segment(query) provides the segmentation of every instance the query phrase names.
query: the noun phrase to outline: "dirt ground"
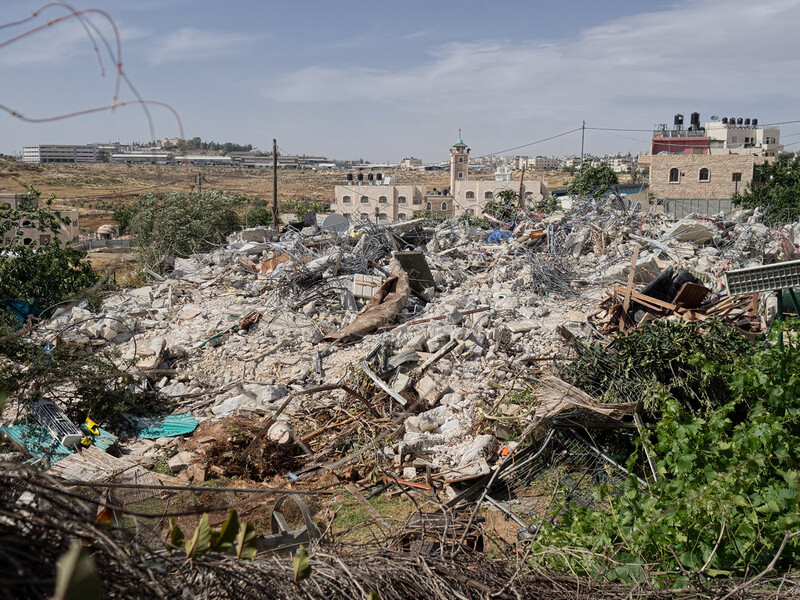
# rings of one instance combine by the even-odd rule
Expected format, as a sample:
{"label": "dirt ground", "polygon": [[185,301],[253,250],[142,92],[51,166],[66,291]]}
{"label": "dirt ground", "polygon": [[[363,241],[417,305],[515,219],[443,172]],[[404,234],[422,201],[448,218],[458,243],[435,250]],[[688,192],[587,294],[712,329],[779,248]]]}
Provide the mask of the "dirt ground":
{"label": "dirt ground", "polygon": [[[195,187],[197,173],[201,173],[203,189],[237,194],[251,200],[260,199],[272,201],[272,171],[268,169],[245,169],[229,167],[202,167],[182,165],[51,164],[37,165],[0,159],[0,193],[23,193],[31,186],[41,191],[44,199],[54,194],[56,206],[79,208],[81,233],[85,234],[95,230],[102,224],[113,223],[112,215],[115,210],[128,204],[138,195],[150,192],[191,192]],[[300,199],[327,201],[333,199],[334,185],[346,184],[346,172],[340,171],[280,170],[278,178],[278,201]],[[432,186],[445,186],[449,184],[449,173],[445,171],[430,172],[404,171],[398,169],[384,172],[393,177],[397,184],[424,184]],[[571,181],[572,175],[561,171],[527,173],[526,177],[544,180],[550,188],[562,187]],[[470,172],[470,177],[479,180],[494,179],[493,171]]]}

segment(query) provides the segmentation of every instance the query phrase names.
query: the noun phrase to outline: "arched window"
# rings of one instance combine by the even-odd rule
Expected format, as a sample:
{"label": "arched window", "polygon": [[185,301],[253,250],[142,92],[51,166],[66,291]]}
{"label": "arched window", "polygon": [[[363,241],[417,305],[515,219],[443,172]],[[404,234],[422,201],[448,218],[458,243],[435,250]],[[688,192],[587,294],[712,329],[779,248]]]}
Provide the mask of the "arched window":
{"label": "arched window", "polygon": [[432,209],[432,205],[431,202],[427,202],[426,206],[426,210],[429,211],[433,210]]}
{"label": "arched window", "polygon": [[705,168],[701,168],[699,172],[699,181],[704,182],[708,182],[710,178],[709,171],[709,169]]}
{"label": "arched window", "polygon": [[484,198],[487,200],[492,200],[493,198],[493,194],[491,191],[487,191],[486,193],[485,191]]}
{"label": "arched window", "polygon": [[351,213],[343,213],[343,216],[348,219],[351,217]]}
{"label": "arched window", "polygon": [[398,196],[398,204],[406,204],[407,202],[406,196]]}
{"label": "arched window", "polygon": [[402,221],[406,219],[406,213],[398,213],[398,219]]}
{"label": "arched window", "polygon": [[387,214],[385,213],[379,213],[378,218],[379,220],[383,220],[383,221],[387,220]]}
{"label": "arched window", "polygon": [[441,206],[441,210],[443,211],[447,211],[448,209],[447,202],[442,202]]}
{"label": "arched window", "polygon": [[366,196],[361,196],[360,200],[361,204],[368,204],[369,202],[369,198]]}
{"label": "arched window", "polygon": [[31,244],[33,242],[32,238],[24,238],[23,241],[23,245],[27,246]]}
{"label": "arched window", "polygon": [[350,196],[349,195],[345,195],[342,199],[343,204],[351,204],[352,200]]}
{"label": "arched window", "polygon": [[470,216],[474,215],[474,213],[473,209],[470,208],[465,211],[465,215],[466,214]]}
{"label": "arched window", "polygon": [[421,198],[417,197],[414,197],[413,200],[413,204],[415,205],[419,205],[422,203]]}
{"label": "arched window", "polygon": [[475,193],[472,191],[467,191],[466,194],[466,198],[469,199],[474,199],[475,197]]}
{"label": "arched window", "polygon": [[679,170],[676,168],[671,168],[669,172],[669,182],[671,183],[680,181],[679,180]]}
{"label": "arched window", "polygon": [[369,220],[369,215],[366,213],[361,213],[360,218],[365,221],[368,220]]}
{"label": "arched window", "polygon": [[379,203],[383,204],[387,204],[388,202],[388,200],[386,196],[380,196],[379,199]]}

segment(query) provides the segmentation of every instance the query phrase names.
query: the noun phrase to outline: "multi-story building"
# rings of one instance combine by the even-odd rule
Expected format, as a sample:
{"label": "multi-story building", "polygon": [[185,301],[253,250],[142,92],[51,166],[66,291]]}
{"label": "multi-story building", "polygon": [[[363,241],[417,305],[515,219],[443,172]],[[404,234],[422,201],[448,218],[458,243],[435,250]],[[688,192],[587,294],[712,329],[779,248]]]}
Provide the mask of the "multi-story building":
{"label": "multi-story building", "polygon": [[23,147],[23,162],[43,164],[48,163],[65,163],[88,162],[97,162],[99,158],[99,152],[96,147],[87,145],[39,145],[37,146],[29,146]]}
{"label": "multi-story building", "polygon": [[[22,242],[25,246],[37,243],[46,243],[52,241],[53,235],[50,230],[40,231],[30,223],[23,221],[18,229],[12,229],[5,233],[4,238],[6,243],[19,234]],[[77,241],[79,236],[79,212],[75,209],[58,209],[63,221],[57,236],[63,244],[71,243]],[[38,207],[38,198],[25,194],[0,194],[0,209],[15,209],[27,206]]]}
{"label": "multi-story building", "polygon": [[735,193],[740,192],[756,177],[756,168],[767,160],[767,157],[735,154],[726,155],[694,154],[680,154],[676,155],[658,154],[650,156],[650,191],[656,199],[730,199]]}
{"label": "multi-story building", "polygon": [[780,131],[778,127],[759,127],[757,118],[723,117],[720,121],[715,116],[711,122],[700,125],[700,114],[696,112],[691,114],[689,127],[684,128],[684,116],[680,114],[675,115],[673,127],[669,128],[666,123],[658,125],[653,133],[651,144],[651,154],[706,154],[718,155],[745,154],[753,156],[775,156],[784,148],[780,143]]}
{"label": "multi-story building", "polygon": [[512,190],[518,194],[521,189],[525,205],[529,205],[550,194],[547,187],[541,180],[512,181],[510,169],[499,163],[495,181],[478,181],[469,179],[469,149],[460,137],[450,151],[450,187],[441,190],[424,185],[393,185],[390,178],[375,180],[374,185],[363,185],[363,181],[348,185],[335,186],[334,211],[354,220],[364,220],[393,221],[411,218],[414,211],[424,211],[455,216],[466,214],[481,215],[487,202],[494,200],[502,190]]}
{"label": "multi-story building", "polygon": [[422,167],[422,160],[418,158],[413,157],[409,157],[401,160],[399,164],[399,168],[403,170],[411,170]]}

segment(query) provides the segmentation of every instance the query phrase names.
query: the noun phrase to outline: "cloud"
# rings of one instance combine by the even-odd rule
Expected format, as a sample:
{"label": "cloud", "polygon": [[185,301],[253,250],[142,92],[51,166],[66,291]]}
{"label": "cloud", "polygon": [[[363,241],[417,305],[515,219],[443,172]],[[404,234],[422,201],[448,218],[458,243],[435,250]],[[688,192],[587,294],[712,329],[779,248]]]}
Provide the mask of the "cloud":
{"label": "cloud", "polygon": [[665,105],[686,101],[709,104],[739,98],[749,102],[770,98],[778,90],[800,101],[800,81],[790,75],[796,71],[800,58],[796,48],[796,24],[800,19],[800,0],[765,0],[757,4],[747,0],[688,0],[664,10],[621,18],[577,32],[574,37],[558,41],[530,40],[519,43],[489,39],[431,47],[426,61],[401,70],[369,69],[356,65],[331,67],[324,65],[309,66],[284,74],[260,93],[270,100],[288,103],[381,103],[429,112],[465,107],[477,112],[501,108],[521,117],[568,112],[600,115],[600,108],[627,105],[631,96],[648,97]]}
{"label": "cloud", "polygon": [[208,31],[195,28],[182,28],[165,36],[154,45],[150,53],[150,59],[153,64],[157,65],[168,62],[199,60],[206,60],[230,55],[257,41],[261,36],[240,33]]}

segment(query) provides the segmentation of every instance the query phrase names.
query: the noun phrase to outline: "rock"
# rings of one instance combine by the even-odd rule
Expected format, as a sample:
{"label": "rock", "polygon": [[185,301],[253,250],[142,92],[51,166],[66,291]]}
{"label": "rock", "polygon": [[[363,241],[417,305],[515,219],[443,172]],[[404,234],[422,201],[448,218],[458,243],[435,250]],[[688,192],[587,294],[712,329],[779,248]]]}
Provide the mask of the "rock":
{"label": "rock", "polygon": [[519,321],[514,321],[507,324],[506,327],[513,333],[520,333],[529,331],[540,328],[540,325],[536,322],[532,320],[521,320]]}
{"label": "rock", "polygon": [[191,452],[183,451],[169,459],[167,463],[173,473],[179,473],[191,465],[194,456]]}
{"label": "rock", "polygon": [[496,450],[497,444],[497,440],[493,435],[487,434],[477,435],[464,452],[459,463],[459,467],[463,467],[481,458],[488,459],[493,455]]}
{"label": "rock", "polygon": [[432,447],[445,444],[447,441],[444,436],[433,434],[412,432],[408,432],[403,436],[403,441],[413,452],[419,452]]}
{"label": "rock", "polygon": [[405,467],[403,470],[403,478],[409,480],[413,480],[417,475],[417,469],[414,467]]}

